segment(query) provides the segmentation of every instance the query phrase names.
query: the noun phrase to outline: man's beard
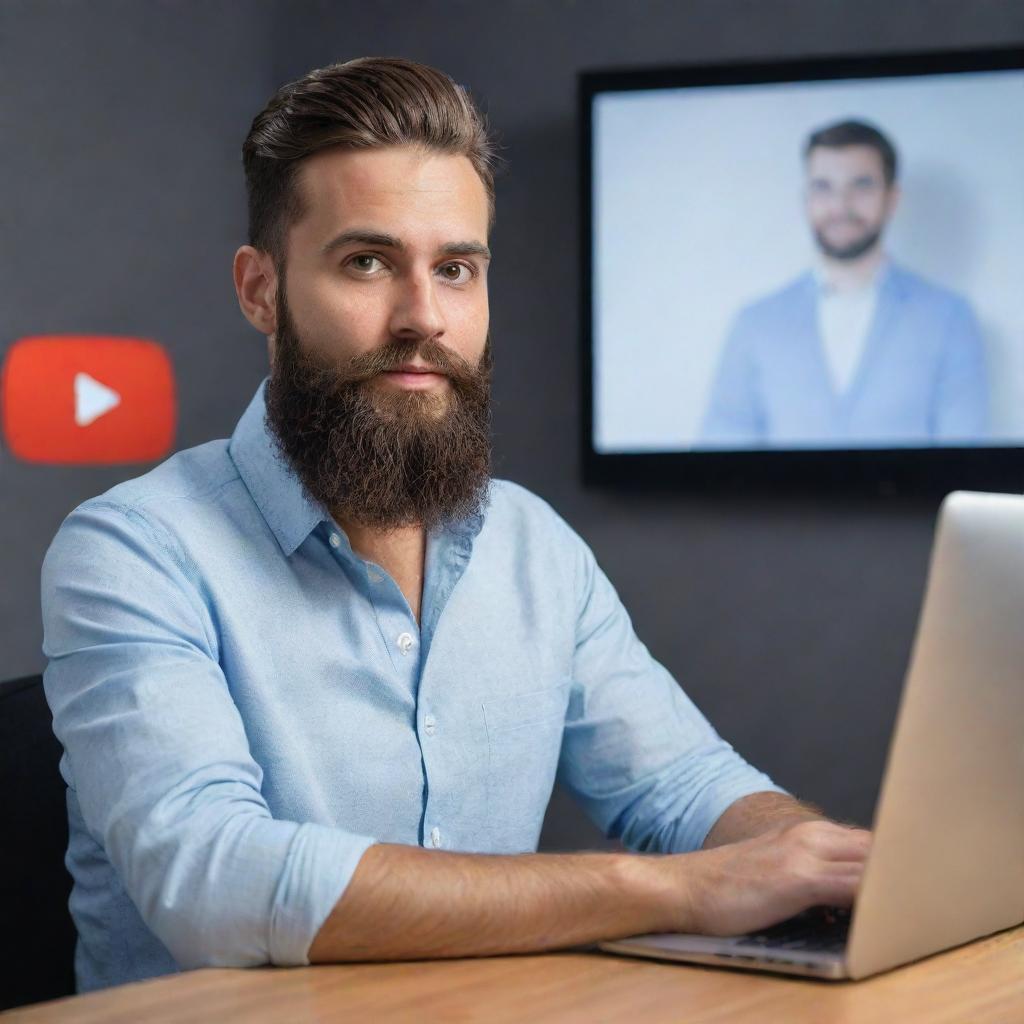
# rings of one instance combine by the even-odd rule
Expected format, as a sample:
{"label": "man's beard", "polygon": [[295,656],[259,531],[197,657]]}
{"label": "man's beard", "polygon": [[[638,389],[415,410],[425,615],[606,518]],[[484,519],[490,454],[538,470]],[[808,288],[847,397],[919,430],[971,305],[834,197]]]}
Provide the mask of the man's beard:
{"label": "man's beard", "polygon": [[[303,347],[288,310],[282,277],[279,287],[278,314],[274,362],[265,393],[267,422],[277,446],[313,499],[319,501],[338,519],[385,531],[419,524],[429,531],[482,511],[490,475],[490,340],[488,336],[480,366],[476,368],[436,341],[394,340],[339,367]],[[448,376],[448,387],[409,392],[381,382],[378,376],[411,360],[418,353],[427,364]]]}
{"label": "man's beard", "polygon": [[882,229],[867,230],[862,236],[842,245],[835,245],[829,241],[821,230],[816,228],[813,235],[821,252],[829,258],[840,261],[854,261],[876,246],[882,236]]}

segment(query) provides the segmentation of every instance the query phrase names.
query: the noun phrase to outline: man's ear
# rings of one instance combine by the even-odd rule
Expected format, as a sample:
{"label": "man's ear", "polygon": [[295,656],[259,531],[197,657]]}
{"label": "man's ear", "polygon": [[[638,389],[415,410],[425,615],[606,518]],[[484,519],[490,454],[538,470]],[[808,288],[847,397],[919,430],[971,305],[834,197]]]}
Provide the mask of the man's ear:
{"label": "man's ear", "polygon": [[889,186],[886,202],[886,220],[890,219],[896,211],[902,196],[902,192],[898,183],[895,182]]}
{"label": "man's ear", "polygon": [[268,336],[268,343],[272,352],[271,337],[277,329],[276,319],[278,276],[271,255],[244,244],[236,252],[233,263],[233,278],[240,307],[247,320],[261,333]]}

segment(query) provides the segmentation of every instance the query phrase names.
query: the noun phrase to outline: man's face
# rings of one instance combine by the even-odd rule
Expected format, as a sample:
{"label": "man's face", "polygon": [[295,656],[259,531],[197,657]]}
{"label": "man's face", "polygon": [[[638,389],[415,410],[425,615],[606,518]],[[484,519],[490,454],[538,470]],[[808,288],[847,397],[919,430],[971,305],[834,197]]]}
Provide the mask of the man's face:
{"label": "man's face", "polygon": [[360,151],[327,150],[301,164],[298,183],[306,210],[290,229],[277,289],[277,328],[271,340],[272,372],[267,391],[268,420],[283,450],[312,495],[338,516],[385,529],[421,523],[429,527],[465,515],[479,506],[489,466],[489,352],[487,345],[488,202],[484,186],[467,158],[406,147]]}
{"label": "man's face", "polygon": [[[339,366],[394,342],[435,342],[473,366],[479,365],[487,335],[488,203],[484,186],[467,158],[404,147],[360,151],[327,149],[301,164],[297,185],[306,203],[305,215],[289,229],[287,241],[287,302],[297,332],[308,349]],[[444,375],[430,372],[424,359],[413,356],[402,367],[380,374],[373,383],[374,393],[385,403],[398,392],[420,392],[434,408],[445,406],[450,384]]]}
{"label": "man's face", "polygon": [[898,199],[898,189],[886,183],[881,156],[875,148],[863,144],[838,147],[815,146],[808,156],[805,200],[808,218],[818,247],[826,256],[839,260],[854,260],[873,249],[879,241]]}

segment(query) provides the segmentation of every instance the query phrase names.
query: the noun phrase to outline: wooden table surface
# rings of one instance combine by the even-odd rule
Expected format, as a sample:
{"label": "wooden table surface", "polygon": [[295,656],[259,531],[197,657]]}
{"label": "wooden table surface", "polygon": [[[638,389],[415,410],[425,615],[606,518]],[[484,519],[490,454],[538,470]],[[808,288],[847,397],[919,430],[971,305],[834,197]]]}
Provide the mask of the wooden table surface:
{"label": "wooden table surface", "polygon": [[626,1021],[637,1024],[728,1022],[732,1024],[848,1024],[871,1021],[886,1024],[1019,1024],[1024,1021],[1024,930],[1023,926],[888,973],[858,982],[827,982],[619,957],[594,951],[443,961],[238,970],[212,969],[190,972],[7,1012],[3,1022],[165,1024],[211,1020],[221,1024],[350,1021],[525,1022],[529,1024]]}

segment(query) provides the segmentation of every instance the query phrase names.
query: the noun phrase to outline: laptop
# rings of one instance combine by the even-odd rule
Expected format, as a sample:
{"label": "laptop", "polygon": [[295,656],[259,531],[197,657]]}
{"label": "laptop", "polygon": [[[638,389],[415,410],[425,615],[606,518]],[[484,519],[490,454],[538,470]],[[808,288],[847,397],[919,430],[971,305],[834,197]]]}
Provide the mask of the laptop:
{"label": "laptop", "polygon": [[874,837],[854,909],[816,908],[757,933],[725,938],[685,934],[651,934],[598,944],[611,953],[838,979],[861,979],[1024,922],[1024,496],[955,492],[946,498],[940,509],[926,592],[873,823]]}

